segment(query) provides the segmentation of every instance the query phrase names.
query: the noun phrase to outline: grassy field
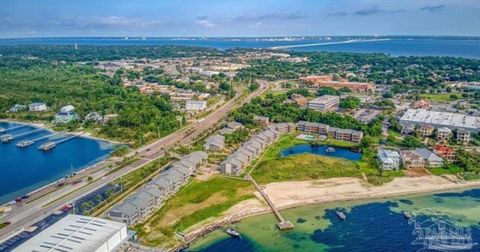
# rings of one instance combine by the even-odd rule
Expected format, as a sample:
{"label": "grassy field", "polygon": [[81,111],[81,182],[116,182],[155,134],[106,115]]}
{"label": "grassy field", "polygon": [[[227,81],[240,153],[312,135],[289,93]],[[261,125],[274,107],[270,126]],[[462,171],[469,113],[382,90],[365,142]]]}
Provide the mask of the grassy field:
{"label": "grassy field", "polygon": [[238,179],[223,177],[215,177],[206,181],[194,180],[181,190],[175,197],[170,200],[149,219],[145,223],[134,226],[138,232],[140,241],[145,244],[151,246],[157,246],[161,244],[165,246],[172,246],[178,243],[174,232],[182,232],[192,226],[200,222],[210,218],[219,216],[223,212],[239,202],[254,197],[254,189],[250,182]]}
{"label": "grassy field", "polygon": [[311,180],[324,178],[341,177],[361,177],[360,167],[353,162],[345,159],[344,159],[321,156],[313,154],[301,154],[275,159],[261,164],[253,171],[252,176],[260,183],[264,184],[272,182],[300,180]]}
{"label": "grassy field", "polygon": [[459,167],[455,165],[450,165],[446,167],[442,167],[430,168],[429,170],[432,174],[437,175],[445,175],[445,174],[449,175],[461,173],[463,170]]}
{"label": "grassy field", "polygon": [[[437,93],[433,94],[420,94],[421,98],[432,101],[432,102],[445,103],[446,103],[460,99],[462,99],[462,93]],[[456,95],[458,97],[452,99],[450,96],[452,95]]]}

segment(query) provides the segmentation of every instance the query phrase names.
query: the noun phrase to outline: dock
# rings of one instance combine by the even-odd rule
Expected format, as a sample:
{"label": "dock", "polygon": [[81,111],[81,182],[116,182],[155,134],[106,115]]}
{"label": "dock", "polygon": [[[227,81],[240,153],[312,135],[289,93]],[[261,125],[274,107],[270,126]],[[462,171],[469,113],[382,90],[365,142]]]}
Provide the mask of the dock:
{"label": "dock", "polygon": [[3,143],[7,143],[14,140],[14,139],[26,136],[32,134],[37,133],[44,130],[45,129],[42,128],[38,129],[34,129],[34,130],[22,133],[16,135],[6,134],[2,136],[1,135],[1,140]]}
{"label": "dock", "polygon": [[48,151],[54,148],[60,144],[68,141],[75,138],[80,136],[82,134],[76,134],[72,135],[63,139],[61,139],[55,142],[53,141],[51,141],[41,145],[39,148],[40,150],[44,151]]}
{"label": "dock", "polygon": [[37,142],[42,140],[47,139],[56,135],[62,134],[68,131],[63,131],[61,132],[56,132],[46,135],[36,138],[37,139],[24,140],[17,143],[16,146],[20,148],[24,148],[29,146]]}
{"label": "dock", "polygon": [[286,221],[284,218],[275,206],[268,196],[258,184],[250,175],[246,175],[246,179],[252,182],[257,190],[262,196],[266,201],[279,221],[276,226],[281,230],[285,230],[292,229],[295,227],[294,226],[290,221]]}
{"label": "dock", "polygon": [[29,125],[22,125],[24,124],[8,128],[0,128],[0,133],[4,133],[10,131],[26,127]]}

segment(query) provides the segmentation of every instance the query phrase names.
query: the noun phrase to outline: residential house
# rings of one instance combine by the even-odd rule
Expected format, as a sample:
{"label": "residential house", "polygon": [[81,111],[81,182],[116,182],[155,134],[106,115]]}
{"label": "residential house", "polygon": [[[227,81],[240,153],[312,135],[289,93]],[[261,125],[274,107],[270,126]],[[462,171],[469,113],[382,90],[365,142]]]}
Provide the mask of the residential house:
{"label": "residential house", "polygon": [[425,148],[416,148],[415,151],[418,155],[422,156],[425,162],[425,165],[428,167],[439,167],[443,166],[443,159],[434,153],[429,150]]}
{"label": "residential house", "polygon": [[260,116],[254,116],[253,121],[253,122],[258,124],[262,126],[265,126],[270,123],[270,119],[268,117]]}
{"label": "residential house", "polygon": [[215,135],[210,136],[206,139],[206,143],[204,145],[204,149],[210,151],[216,152],[221,151],[224,149],[225,141],[225,137],[221,135],[217,134]]}
{"label": "residential house", "polygon": [[401,160],[404,167],[405,168],[409,169],[413,169],[424,168],[425,166],[425,162],[422,156],[421,156],[414,151],[412,150],[401,150],[400,153]]}
{"label": "residential house", "polygon": [[400,155],[397,151],[393,150],[389,150],[381,148],[379,148],[377,154],[377,159],[381,168],[384,170],[398,170],[400,166]]}
{"label": "residential house", "polygon": [[45,103],[35,102],[36,103],[31,103],[29,106],[29,111],[32,112],[40,112],[47,111],[48,109],[47,105]]}
{"label": "residential house", "polygon": [[20,104],[16,104],[10,108],[9,111],[9,112],[14,113],[15,113],[26,110],[28,107],[25,105]]}

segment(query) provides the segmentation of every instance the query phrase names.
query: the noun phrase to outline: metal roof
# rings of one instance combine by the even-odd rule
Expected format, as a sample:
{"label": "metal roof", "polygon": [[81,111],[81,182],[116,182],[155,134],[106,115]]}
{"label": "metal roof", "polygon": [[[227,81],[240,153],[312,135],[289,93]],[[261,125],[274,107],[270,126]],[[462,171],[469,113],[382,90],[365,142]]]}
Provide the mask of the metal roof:
{"label": "metal roof", "polygon": [[[62,219],[19,246],[14,250],[19,252],[44,251],[56,251],[60,252],[81,251],[90,252],[95,251],[107,242],[107,241],[118,233],[122,236],[124,232],[124,237],[121,237],[122,241],[126,239],[126,225],[123,223],[116,222],[103,219],[76,215],[68,215]],[[110,252],[115,248],[110,248]]]}

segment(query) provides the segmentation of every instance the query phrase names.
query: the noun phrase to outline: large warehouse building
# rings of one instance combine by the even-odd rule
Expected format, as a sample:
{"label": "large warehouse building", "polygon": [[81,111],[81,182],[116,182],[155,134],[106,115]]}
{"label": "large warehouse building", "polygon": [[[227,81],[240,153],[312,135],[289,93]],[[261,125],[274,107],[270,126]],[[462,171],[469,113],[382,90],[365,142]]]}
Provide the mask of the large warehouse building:
{"label": "large warehouse building", "polygon": [[452,129],[462,129],[473,132],[477,132],[480,127],[480,117],[469,116],[464,114],[434,111],[428,111],[424,109],[410,109],[401,117],[400,122],[402,126],[419,125],[430,125],[436,128],[442,127],[446,127]]}
{"label": "large warehouse building", "polygon": [[24,252],[30,252],[34,251],[39,252],[48,251],[69,252],[73,251],[96,252],[108,252],[113,251],[119,247],[128,238],[126,224],[107,220],[99,218],[95,218],[78,215],[68,215],[54,224],[19,246],[13,251]]}

